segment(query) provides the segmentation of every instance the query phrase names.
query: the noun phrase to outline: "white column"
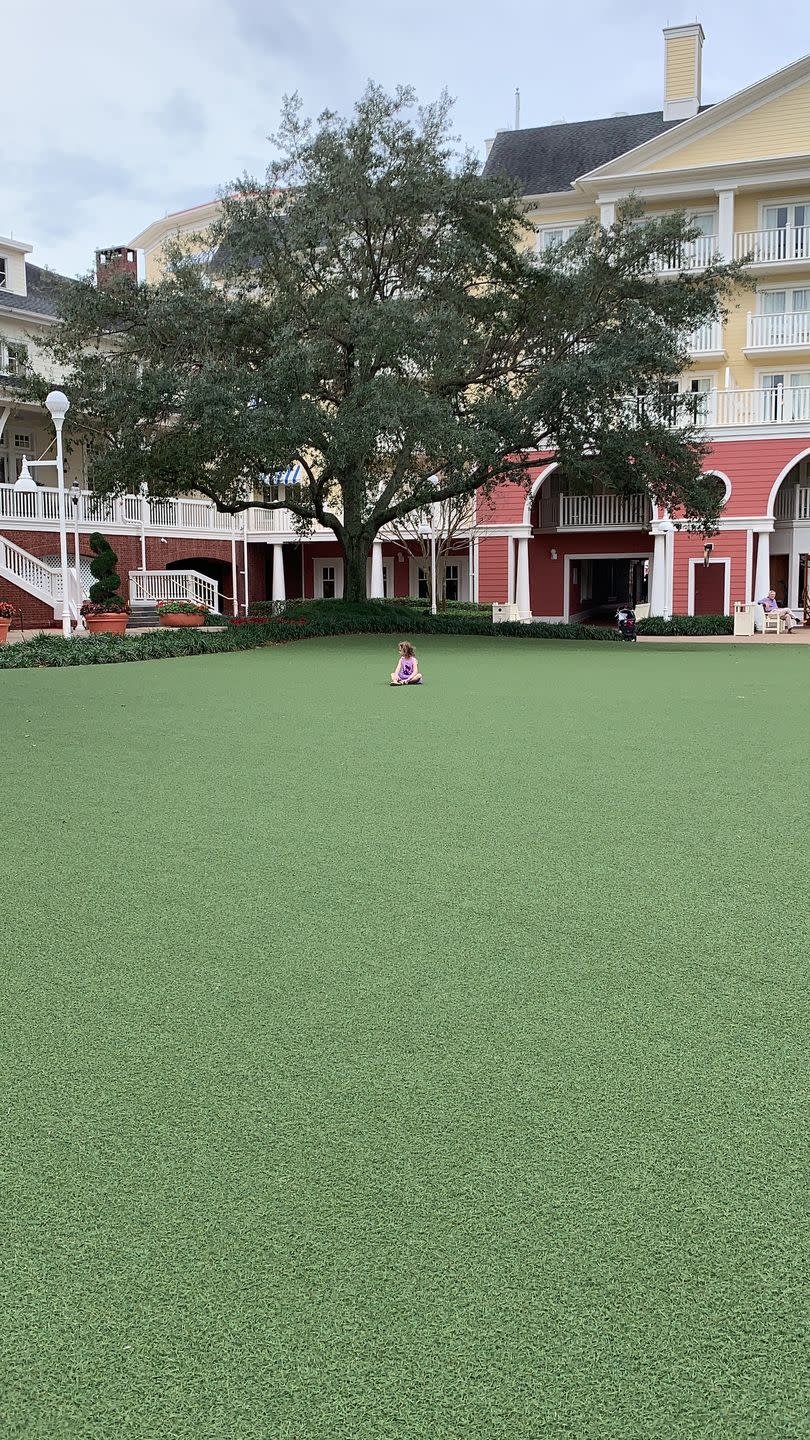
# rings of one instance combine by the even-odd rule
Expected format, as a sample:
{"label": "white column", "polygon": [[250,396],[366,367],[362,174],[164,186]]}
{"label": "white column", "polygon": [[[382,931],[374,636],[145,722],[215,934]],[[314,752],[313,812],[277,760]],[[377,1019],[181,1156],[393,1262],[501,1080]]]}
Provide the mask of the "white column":
{"label": "white column", "polygon": [[244,578],[244,613],[246,617],[249,612],[249,567],[247,521],[247,512],[245,509],[242,513],[243,539],[243,556]]}
{"label": "white column", "polygon": [[718,244],[721,258],[726,261],[733,260],[734,240],[734,189],[725,189],[718,191]]}
{"label": "white column", "polygon": [[659,532],[654,535],[654,551],[649,590],[649,615],[663,617],[666,603],[666,536]]}
{"label": "white column", "polygon": [[789,555],[788,580],[788,595],[787,602],[788,608],[794,609],[800,607],[802,602],[799,593],[799,554],[795,548],[791,548]]}
{"label": "white column", "polygon": [[238,598],[238,574],[237,561],[235,517],[232,515],[231,540],[231,552],[232,586],[233,593],[232,604],[232,612],[235,617],[239,614]]}
{"label": "white column", "polygon": [[273,542],[273,561],[271,598],[273,602],[285,602],[286,596],[283,543]]}
{"label": "white column", "polygon": [[770,588],[770,540],[768,532],[759,532],[753,598],[755,602],[763,598],[768,592]]}
{"label": "white column", "polygon": [[474,603],[479,603],[479,541],[477,537],[473,543],[474,566],[471,598]]}
{"label": "white column", "polygon": [[371,565],[370,598],[375,599],[384,599],[383,559],[382,542],[375,540],[372,546]]}
{"label": "white column", "polygon": [[529,541],[527,537],[520,537],[518,541],[517,562],[516,597],[516,603],[521,621],[530,620],[531,615],[529,579]]}
{"label": "white column", "polygon": [[603,228],[608,229],[615,223],[616,209],[615,202],[604,202],[600,204],[600,222]]}

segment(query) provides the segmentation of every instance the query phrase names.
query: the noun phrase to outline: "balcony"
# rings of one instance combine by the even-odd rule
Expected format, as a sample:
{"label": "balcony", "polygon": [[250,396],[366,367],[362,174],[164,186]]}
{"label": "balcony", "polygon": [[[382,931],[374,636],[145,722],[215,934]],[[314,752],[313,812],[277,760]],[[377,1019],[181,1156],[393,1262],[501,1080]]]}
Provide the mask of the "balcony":
{"label": "balcony", "polygon": [[655,267],[656,273],[674,273],[699,270],[704,268],[719,256],[719,243],[716,235],[702,235],[694,240],[673,247],[669,253],[660,257]]}
{"label": "balcony", "polygon": [[775,314],[748,314],[747,323],[746,350],[755,351],[810,348],[810,312],[790,312]]}
{"label": "balcony", "polygon": [[[234,532],[242,533],[243,513],[247,518],[247,536],[257,538],[272,534],[283,534],[292,538],[295,532],[295,519],[286,508],[272,511],[254,506],[234,517],[220,511],[208,500],[183,497],[161,499],[148,497],[144,503],[139,495],[130,494],[114,497],[103,497],[84,490],[79,495],[78,521],[81,531],[103,527],[113,533],[139,533],[165,535],[169,533],[197,537],[213,537],[229,540]],[[0,521],[23,528],[54,530],[58,528],[58,490],[54,487],[39,487],[35,490],[18,490],[12,485],[0,485]],[[73,525],[73,506],[68,504],[67,524]],[[315,525],[313,530],[321,531],[322,527]]]}
{"label": "balcony", "polygon": [[810,523],[810,485],[783,485],[777,494],[774,510],[774,514],[777,521]]}
{"label": "balcony", "polygon": [[734,238],[734,258],[741,261],[750,255],[749,263],[755,265],[777,265],[786,266],[810,261],[810,226],[796,227],[787,226],[777,229],[736,232]]}
{"label": "balcony", "polygon": [[810,387],[781,387],[745,390],[713,390],[706,395],[702,422],[709,428],[729,426],[749,426],[810,423]]}
{"label": "balcony", "polygon": [[721,357],[725,354],[723,340],[723,327],[721,321],[713,321],[702,326],[690,335],[687,343],[690,354],[696,356],[712,356]]}
{"label": "balcony", "polygon": [[608,493],[588,495],[563,494],[541,498],[540,509],[540,530],[591,529],[648,529],[650,522],[650,505],[647,495],[643,493],[624,495]]}

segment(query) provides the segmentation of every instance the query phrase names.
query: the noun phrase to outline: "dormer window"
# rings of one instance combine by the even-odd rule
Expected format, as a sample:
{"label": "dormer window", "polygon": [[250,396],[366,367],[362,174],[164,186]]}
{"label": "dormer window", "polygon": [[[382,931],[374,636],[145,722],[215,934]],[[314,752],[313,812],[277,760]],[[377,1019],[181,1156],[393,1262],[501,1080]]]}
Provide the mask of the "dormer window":
{"label": "dormer window", "polygon": [[4,290],[7,289],[7,261],[5,257],[0,256],[0,290]]}

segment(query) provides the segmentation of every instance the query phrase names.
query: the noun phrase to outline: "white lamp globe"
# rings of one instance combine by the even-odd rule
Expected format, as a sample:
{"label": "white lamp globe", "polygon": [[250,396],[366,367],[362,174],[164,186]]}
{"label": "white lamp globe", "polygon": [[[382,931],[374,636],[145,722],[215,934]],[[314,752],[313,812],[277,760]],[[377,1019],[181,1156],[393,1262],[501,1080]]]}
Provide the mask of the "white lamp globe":
{"label": "white lamp globe", "polygon": [[46,396],[45,404],[54,422],[63,421],[70,406],[70,403],[66,395],[60,391],[56,390],[51,392]]}

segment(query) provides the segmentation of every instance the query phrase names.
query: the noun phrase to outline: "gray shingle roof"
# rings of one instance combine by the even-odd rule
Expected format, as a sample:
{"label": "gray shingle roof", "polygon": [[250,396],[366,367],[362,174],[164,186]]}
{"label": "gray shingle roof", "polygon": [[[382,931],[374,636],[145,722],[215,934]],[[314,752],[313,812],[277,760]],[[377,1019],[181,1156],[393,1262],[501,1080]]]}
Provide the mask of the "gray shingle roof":
{"label": "gray shingle roof", "polygon": [[66,282],[67,278],[30,263],[26,263],[27,295],[14,294],[0,289],[0,312],[7,311],[40,314],[57,317],[57,299],[59,287]]}
{"label": "gray shingle roof", "polygon": [[486,175],[504,175],[520,180],[525,196],[568,190],[575,179],[683,122],[663,120],[661,111],[632,115],[619,115],[597,120],[575,122],[500,132],[495,139],[484,168]]}

